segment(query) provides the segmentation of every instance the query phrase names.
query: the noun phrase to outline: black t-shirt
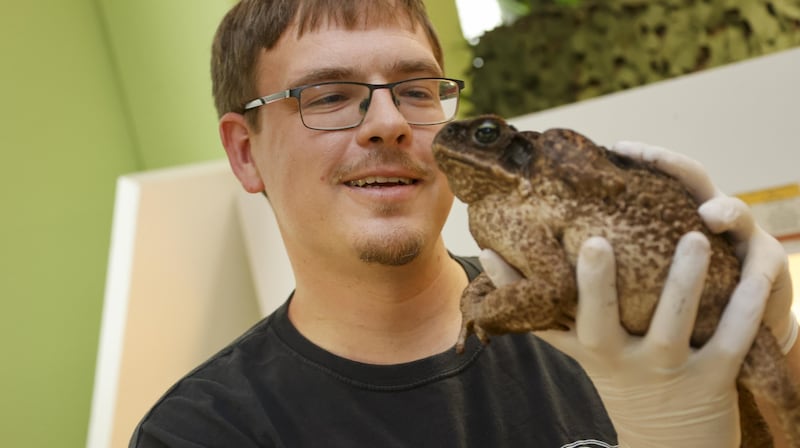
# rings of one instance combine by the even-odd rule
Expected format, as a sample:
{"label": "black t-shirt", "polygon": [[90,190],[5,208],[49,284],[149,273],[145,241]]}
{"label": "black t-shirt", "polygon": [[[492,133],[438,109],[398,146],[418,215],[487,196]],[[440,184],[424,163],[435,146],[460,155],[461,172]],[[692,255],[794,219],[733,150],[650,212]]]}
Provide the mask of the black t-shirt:
{"label": "black t-shirt", "polygon": [[[497,336],[485,347],[472,337],[461,355],[452,350],[413,362],[396,365],[373,365],[351,361],[327,352],[304,338],[287,319],[288,302],[175,384],[146,415],[135,431],[129,447],[194,447],[499,447],[503,446],[593,448],[616,446],[616,434],[589,379],[574,361],[531,334]],[[472,279],[479,270],[474,259],[457,258]]]}

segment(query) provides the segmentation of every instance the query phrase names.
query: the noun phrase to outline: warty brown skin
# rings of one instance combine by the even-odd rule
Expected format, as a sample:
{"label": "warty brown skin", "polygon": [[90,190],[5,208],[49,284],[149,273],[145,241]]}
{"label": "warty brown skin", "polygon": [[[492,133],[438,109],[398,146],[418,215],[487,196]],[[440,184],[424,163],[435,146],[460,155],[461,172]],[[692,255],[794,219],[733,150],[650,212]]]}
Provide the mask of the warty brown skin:
{"label": "warty brown skin", "polygon": [[[575,270],[580,244],[594,235],[607,239],[614,249],[621,323],[630,334],[643,335],[647,331],[680,237],[690,231],[701,231],[710,241],[712,253],[691,342],[697,348],[709,340],[739,279],[741,265],[727,236],[710,233],[697,212],[698,204],[677,180],[643,163],[619,156],[570,129],[551,129],[544,132],[518,131],[496,116],[485,116],[451,123],[441,130],[433,142],[434,155],[456,196],[468,205],[470,230],[479,247],[492,249],[523,274],[523,280],[497,289],[483,273],[463,293],[461,306],[463,321],[458,348],[473,331],[485,343],[492,334],[566,328],[574,319],[577,302]],[[800,427],[800,395],[787,373],[785,363],[772,333],[763,325],[740,373],[740,383],[783,409],[784,425]],[[772,446],[772,441],[750,395],[742,392],[743,446]],[[800,433],[796,434],[793,446],[800,447]]]}

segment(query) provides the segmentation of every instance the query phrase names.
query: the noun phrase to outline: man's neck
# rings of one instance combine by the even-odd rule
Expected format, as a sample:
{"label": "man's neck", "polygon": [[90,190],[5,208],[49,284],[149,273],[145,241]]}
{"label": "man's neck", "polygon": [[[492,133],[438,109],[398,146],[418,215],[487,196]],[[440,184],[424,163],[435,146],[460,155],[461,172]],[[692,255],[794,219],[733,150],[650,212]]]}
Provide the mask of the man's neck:
{"label": "man's neck", "polygon": [[357,276],[353,272],[346,274],[331,266],[317,270],[305,270],[314,273],[313,278],[298,278],[296,291],[289,306],[289,317],[297,329],[309,340],[332,353],[356,361],[375,364],[394,364],[416,360],[442,352],[453,346],[461,325],[459,306],[461,292],[469,281],[460,263],[451,258],[442,245],[439,249],[428,255],[422,255],[408,265],[393,267],[363,263]]}

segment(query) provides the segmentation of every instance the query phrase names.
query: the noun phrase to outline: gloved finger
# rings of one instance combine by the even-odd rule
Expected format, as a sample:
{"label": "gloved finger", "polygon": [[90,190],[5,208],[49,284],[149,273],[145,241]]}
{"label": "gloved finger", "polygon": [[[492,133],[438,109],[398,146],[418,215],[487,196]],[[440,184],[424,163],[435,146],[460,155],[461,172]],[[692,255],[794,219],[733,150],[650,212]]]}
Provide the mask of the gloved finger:
{"label": "gloved finger", "polygon": [[783,246],[757,224],[748,206],[739,199],[726,196],[719,196],[704,203],[699,210],[701,216],[712,231],[716,232],[729,231],[735,240],[737,256],[744,261],[742,273],[742,281],[752,277],[764,277],[772,282],[771,290],[764,319],[770,327],[781,345],[784,352],[788,351],[795,342],[796,321],[789,311],[793,298],[792,286],[787,264],[788,260]]}
{"label": "gloved finger", "polygon": [[785,353],[793,344],[793,336],[795,322],[791,310],[794,292],[788,267],[788,259],[782,245],[776,240],[758,227],[756,231],[750,239],[744,252],[746,251],[741,277],[741,282],[754,278],[762,278],[770,284],[770,291],[764,316],[764,320],[770,327]]}
{"label": "gloved finger", "polygon": [[764,315],[764,320],[771,328],[782,347],[783,352],[787,353],[794,344],[797,334],[797,321],[791,309],[793,300],[794,292],[790,275],[788,269],[779,272],[775,280],[772,284]]}
{"label": "gloved finger", "polygon": [[652,355],[652,361],[666,368],[678,366],[685,362],[691,350],[689,343],[696,317],[710,256],[710,244],[704,235],[698,232],[690,232],[682,237],[678,244],[660,299],[644,341],[645,347]]}
{"label": "gloved finger", "polygon": [[713,336],[700,350],[698,354],[701,361],[707,364],[709,368],[723,373],[727,372],[730,378],[723,378],[722,381],[732,380],[738,373],[739,368],[752,344],[761,322],[769,289],[769,282],[764,277],[751,277],[739,283],[724,311]]}
{"label": "gloved finger", "polygon": [[721,195],[707,201],[700,206],[698,211],[706,226],[714,233],[730,232],[737,241],[745,241],[749,239],[753,233],[756,227],[754,218],[746,203],[737,198],[725,195]]}
{"label": "gloved finger", "polygon": [[590,350],[612,352],[620,349],[626,339],[626,334],[620,323],[619,310],[616,285],[616,266],[612,247],[604,238],[594,237],[587,240],[582,244],[576,266],[578,293],[579,299],[576,320],[576,326],[577,338],[582,345]]}
{"label": "gloved finger", "polygon": [[485,249],[479,254],[479,259],[484,270],[491,280],[495,287],[500,287],[517,282],[524,277],[514,268],[510,265],[497,253],[490,249]]}
{"label": "gloved finger", "polygon": [[685,186],[696,200],[701,203],[719,194],[718,190],[711,180],[702,164],[688,157],[661,147],[638,142],[626,141],[621,141],[612,145],[611,149],[618,153],[637,160],[649,163],[659,170],[676,178]]}
{"label": "gloved finger", "polygon": [[748,241],[742,272],[743,277],[759,275],[765,276],[770,282],[775,281],[779,274],[784,273],[788,274],[788,259],[785,251],[782,245],[771,236],[762,230],[757,230]]}

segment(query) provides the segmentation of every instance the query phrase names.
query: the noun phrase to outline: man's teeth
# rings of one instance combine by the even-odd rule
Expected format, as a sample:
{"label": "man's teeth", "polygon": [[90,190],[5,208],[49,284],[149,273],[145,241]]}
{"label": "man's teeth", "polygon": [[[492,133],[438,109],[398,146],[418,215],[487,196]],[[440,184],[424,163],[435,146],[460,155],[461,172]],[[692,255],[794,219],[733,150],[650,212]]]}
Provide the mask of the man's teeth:
{"label": "man's teeth", "polygon": [[413,183],[413,180],[408,178],[394,177],[371,176],[361,179],[354,180],[347,183],[350,186],[356,186],[360,187],[376,185],[387,184],[394,184],[409,185]]}

